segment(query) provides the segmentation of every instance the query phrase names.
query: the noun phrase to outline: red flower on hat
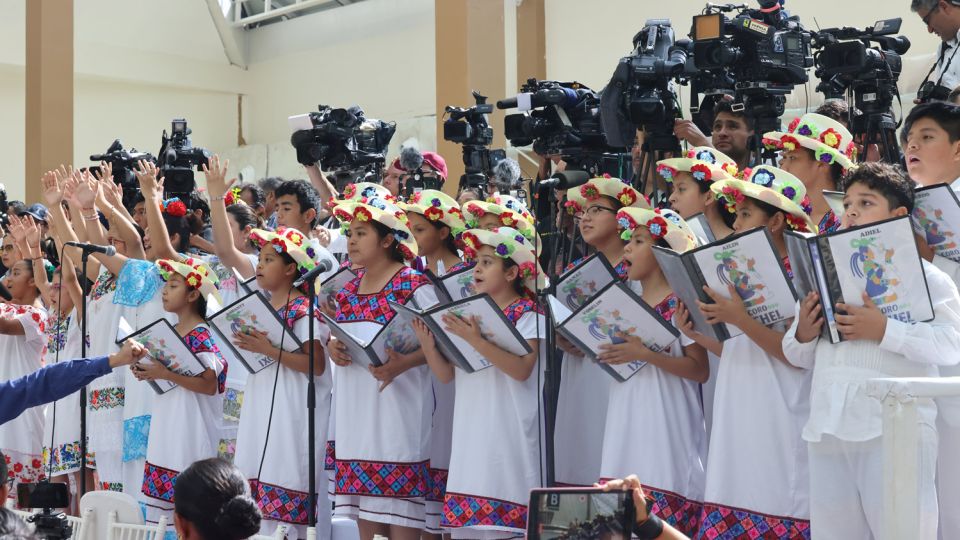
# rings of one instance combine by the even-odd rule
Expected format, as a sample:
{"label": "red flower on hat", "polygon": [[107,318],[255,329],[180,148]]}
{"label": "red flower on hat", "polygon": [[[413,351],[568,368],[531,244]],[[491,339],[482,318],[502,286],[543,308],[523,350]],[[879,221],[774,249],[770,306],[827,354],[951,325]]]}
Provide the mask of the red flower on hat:
{"label": "red flower on hat", "polygon": [[463,252],[464,258],[468,260],[472,260],[476,258],[477,254],[476,250],[474,248],[464,245]]}
{"label": "red flower on hat", "polygon": [[348,221],[352,220],[353,216],[348,211],[341,207],[337,207],[334,211],[335,216],[342,221]]}
{"label": "red flower on hat", "polygon": [[519,275],[521,279],[525,280],[534,276],[536,268],[534,262],[528,261],[518,265]]}
{"label": "red flower on hat", "polygon": [[505,211],[498,216],[502,225],[510,227],[513,227],[517,222],[515,218],[515,214],[511,211]]}
{"label": "red flower on hat", "polygon": [[802,232],[808,232],[808,227],[807,220],[793,214],[785,213],[787,224],[794,230]]}
{"label": "red flower on hat", "polygon": [[791,151],[795,150],[801,146],[799,140],[794,137],[789,135],[784,135],[780,142],[783,149],[787,151]]}
{"label": "red flower on hat", "polygon": [[589,201],[593,201],[599,199],[600,193],[596,185],[589,183],[582,186],[580,190],[580,193],[582,197]]}
{"label": "red flower on hat", "polygon": [[858,147],[852,140],[848,145],[846,149],[845,154],[848,159],[852,161],[856,161],[858,154]]}
{"label": "red flower on hat", "polygon": [[188,286],[194,289],[198,289],[201,283],[202,279],[201,275],[196,272],[191,272],[186,276],[185,280]]}
{"label": "red flower on hat", "polygon": [[703,164],[696,164],[691,167],[690,172],[694,179],[700,182],[709,182],[712,178],[712,173],[710,169],[707,165]]}
{"label": "red flower on hat", "polygon": [[763,137],[762,142],[763,146],[768,149],[782,150],[784,146],[781,140],[771,138]]}
{"label": "red flower on hat", "polygon": [[352,199],[355,197],[357,190],[356,186],[353,182],[344,187],[343,195],[345,199]]}
{"label": "red flower on hat", "polygon": [[187,213],[187,207],[183,202],[176,198],[171,198],[161,203],[161,211],[166,214],[172,217],[184,217]]}
{"label": "red flower on hat", "polygon": [[668,224],[664,218],[658,215],[651,219],[645,224],[652,238],[656,240],[664,237],[667,231]]}
{"label": "red flower on hat", "polygon": [[794,133],[798,126],[799,126],[801,120],[798,116],[789,124],[788,131],[790,133]]}
{"label": "red flower on hat", "polygon": [[582,213],[583,210],[581,206],[578,202],[572,200],[568,200],[564,202],[564,206],[568,213],[568,214],[575,215]]}
{"label": "red flower on hat", "polygon": [[468,231],[463,233],[461,239],[464,245],[468,248],[476,249],[480,246],[479,240],[475,234]]}
{"label": "red flower on hat", "polygon": [[838,150],[842,141],[842,136],[835,129],[831,128],[826,130],[820,135],[819,140],[823,143],[830,147]]}
{"label": "red flower on hat", "polygon": [[418,204],[421,198],[421,192],[416,192],[410,197],[409,202],[412,204]]}
{"label": "red flower on hat", "polygon": [[436,221],[441,220],[444,216],[444,212],[439,208],[434,206],[430,206],[425,210],[424,215],[425,218],[431,221]]}
{"label": "red flower on hat", "polygon": [[449,214],[453,215],[462,219],[462,213],[460,209],[456,207],[451,207],[448,211]]}
{"label": "red flower on hat", "polygon": [[621,191],[617,196],[618,201],[624,206],[632,206],[636,202],[637,198],[636,191],[628,187],[624,187]]}
{"label": "red flower on hat", "polygon": [[359,207],[354,210],[353,218],[361,222],[369,222],[372,218],[372,214],[367,208]]}

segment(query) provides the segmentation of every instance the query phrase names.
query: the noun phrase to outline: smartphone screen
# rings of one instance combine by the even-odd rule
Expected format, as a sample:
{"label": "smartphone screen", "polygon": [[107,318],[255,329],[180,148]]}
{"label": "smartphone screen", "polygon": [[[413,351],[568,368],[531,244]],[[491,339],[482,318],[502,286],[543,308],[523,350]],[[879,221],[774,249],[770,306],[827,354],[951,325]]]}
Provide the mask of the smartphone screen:
{"label": "smartphone screen", "polygon": [[581,539],[625,540],[630,538],[634,516],[634,511],[630,492],[605,492],[595,489],[544,489],[532,491],[529,507],[528,526],[528,538],[545,540],[558,539]]}

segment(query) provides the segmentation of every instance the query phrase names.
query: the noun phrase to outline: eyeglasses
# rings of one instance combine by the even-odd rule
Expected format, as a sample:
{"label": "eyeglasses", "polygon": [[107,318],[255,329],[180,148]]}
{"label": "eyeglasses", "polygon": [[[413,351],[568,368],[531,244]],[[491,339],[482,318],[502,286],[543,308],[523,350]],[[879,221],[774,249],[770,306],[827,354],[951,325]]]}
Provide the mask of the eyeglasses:
{"label": "eyeglasses", "polygon": [[929,26],[930,22],[933,15],[939,8],[939,2],[933,6],[933,7],[923,18],[922,16],[922,21],[925,26]]}
{"label": "eyeglasses", "polygon": [[585,209],[581,214],[574,217],[577,219],[581,219],[586,216],[590,216],[592,218],[599,216],[602,212],[606,211],[615,214],[617,213],[617,210],[607,207],[599,205],[593,205]]}

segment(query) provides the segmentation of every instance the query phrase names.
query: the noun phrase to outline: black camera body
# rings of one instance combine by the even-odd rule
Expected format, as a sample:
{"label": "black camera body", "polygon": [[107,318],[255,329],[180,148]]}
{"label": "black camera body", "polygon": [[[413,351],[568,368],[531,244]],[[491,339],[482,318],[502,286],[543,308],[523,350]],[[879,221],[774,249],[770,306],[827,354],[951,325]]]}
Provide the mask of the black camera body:
{"label": "black camera body", "polygon": [[[694,17],[694,34],[693,57],[696,69],[703,71],[730,70],[735,81],[750,82],[764,82],[776,85],[793,85],[806,83],[808,79],[806,69],[813,66],[813,59],[811,45],[812,34],[804,30],[796,17],[792,17],[783,9],[768,11],[742,9],[731,19],[722,14],[736,10],[736,5],[716,6],[710,4],[705,14]],[[778,1],[761,1],[761,7],[773,7]]]}
{"label": "black camera body", "polygon": [[158,156],[157,164],[164,179],[164,186],[165,196],[183,196],[193,192],[196,186],[195,182],[194,171],[208,164],[211,154],[208,150],[197,147],[193,147],[189,135],[193,132],[188,128],[186,119],[176,118],[171,121],[171,130],[169,137],[165,129],[162,135],[161,147]]}
{"label": "black camera body", "polygon": [[377,182],[382,176],[389,144],[396,130],[396,123],[366,118],[362,109],[356,105],[346,109],[320,105],[317,112],[309,113],[312,128],[293,132],[290,143],[295,147],[298,162],[307,166],[319,163],[322,169],[332,173],[339,178],[364,178],[372,175]]}
{"label": "black camera body", "polygon": [[580,168],[583,161],[594,162],[593,157],[624,150],[608,144],[602,125],[600,110],[600,97],[596,92],[578,82],[541,81],[531,78],[522,87],[519,96],[498,101],[496,106],[501,109],[520,108],[526,112],[507,115],[504,120],[506,137],[514,147],[533,145],[534,151],[540,155],[561,155],[571,168]]}
{"label": "black camera body", "polygon": [[[141,160],[156,164],[157,160],[152,154],[138,151],[134,148],[126,151],[120,139],[116,139],[103,154],[90,155],[90,160],[97,163],[104,162],[112,166],[113,181],[123,189],[123,202],[125,206],[131,207],[140,187],[135,172]],[[98,169],[98,166],[94,166],[90,169]]]}
{"label": "black camera body", "polygon": [[489,176],[498,163],[507,157],[504,149],[489,149],[488,146],[492,143],[494,135],[493,129],[489,124],[487,115],[493,113],[493,105],[486,103],[487,97],[474,90],[472,94],[475,100],[475,106],[467,108],[448,106],[444,109],[448,116],[444,123],[444,140],[463,145],[462,154],[465,172],[460,181],[459,190],[472,189],[484,196]]}
{"label": "black camera body", "polygon": [[39,508],[43,510],[31,516],[27,521],[34,525],[37,536],[45,540],[64,540],[72,537],[72,528],[63,512],[53,512],[53,509],[69,507],[69,494],[67,485],[63,483],[39,482],[41,483],[20,483],[17,487],[18,504],[20,508]]}
{"label": "black camera body", "polygon": [[679,150],[679,142],[673,134],[674,121],[681,116],[679,102],[674,87],[674,81],[681,82],[685,79],[686,66],[691,44],[688,40],[676,41],[674,31],[669,20],[661,19],[646,20],[644,28],[634,36],[632,55],[621,58],[610,81],[601,94],[601,119],[608,142],[616,147],[631,147],[634,143],[636,128],[642,128],[652,148],[666,151]]}

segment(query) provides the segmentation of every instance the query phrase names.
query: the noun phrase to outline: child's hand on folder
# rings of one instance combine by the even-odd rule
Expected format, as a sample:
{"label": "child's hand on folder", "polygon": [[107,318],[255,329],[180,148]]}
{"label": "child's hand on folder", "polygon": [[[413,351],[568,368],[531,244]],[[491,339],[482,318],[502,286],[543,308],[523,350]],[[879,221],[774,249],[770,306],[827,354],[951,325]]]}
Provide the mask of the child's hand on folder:
{"label": "child's hand on folder", "polygon": [[436,345],[435,338],[430,330],[422,320],[418,319],[414,319],[412,326],[420,344],[425,353],[431,353],[436,350]]}
{"label": "child's hand on folder", "polygon": [[572,343],[557,332],[556,335],[556,343],[559,348],[566,353],[575,356],[579,357],[583,357],[584,353]]}
{"label": "child's hand on folder", "polygon": [[652,351],[644,345],[641,339],[635,336],[626,334],[622,332],[618,332],[615,336],[623,340],[623,343],[599,345],[600,353],[597,358],[601,362],[614,365],[624,364],[636,361],[646,361]]}
{"label": "child's hand on folder", "polygon": [[886,330],[887,318],[880,310],[866,292],[862,292],[864,306],[856,306],[840,303],[836,305],[836,311],[847,313],[845,315],[836,314],[837,328],[846,340],[868,340],[878,342],[882,341]]}
{"label": "child's hand on folder", "polygon": [[328,344],[327,348],[332,360],[337,366],[344,367],[348,366],[352,363],[347,349],[346,345],[335,338],[331,338]]}
{"label": "child's hand on folder", "polygon": [[733,325],[742,328],[742,321],[749,316],[742,300],[733,285],[727,284],[729,298],[723,296],[718,292],[706,285],[702,288],[715,303],[710,304],[699,302],[698,303],[700,309],[709,324],[715,324],[724,323]]}
{"label": "child's hand on folder", "polygon": [[798,326],[796,332],[796,340],[800,343],[807,343],[819,336],[824,320],[821,314],[821,306],[819,300],[819,295],[815,292],[811,292],[800,302],[800,310],[798,316]]}
{"label": "child's hand on folder", "polygon": [[460,337],[472,345],[483,339],[479,322],[475,316],[464,318],[458,316],[450,313],[445,313],[442,318],[446,330]]}

